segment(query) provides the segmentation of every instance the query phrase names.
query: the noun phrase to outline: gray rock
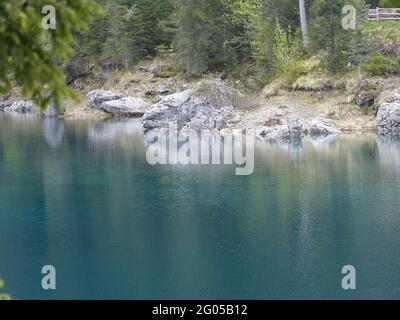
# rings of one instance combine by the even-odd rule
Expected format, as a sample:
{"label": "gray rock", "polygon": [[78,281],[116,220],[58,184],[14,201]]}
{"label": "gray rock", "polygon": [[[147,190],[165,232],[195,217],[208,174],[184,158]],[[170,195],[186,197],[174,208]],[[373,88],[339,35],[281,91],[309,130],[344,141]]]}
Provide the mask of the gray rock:
{"label": "gray rock", "polygon": [[109,101],[121,99],[123,96],[122,94],[117,92],[106,90],[92,90],[94,91],[90,91],[87,95],[88,101],[88,105],[93,108],[102,108],[102,104]]}
{"label": "gray rock", "polygon": [[8,94],[4,95],[0,95],[0,111],[5,111],[3,110],[7,107],[9,107],[14,103],[12,102],[14,101],[10,100],[11,94]]}
{"label": "gray rock", "polygon": [[276,117],[270,117],[265,121],[264,126],[269,127],[273,127],[279,125],[281,125],[282,124],[280,119]]}
{"label": "gray rock", "polygon": [[162,85],[161,87],[160,85],[159,92],[160,94],[165,95],[163,94],[168,94],[170,91],[168,87],[164,85]]}
{"label": "gray rock", "polygon": [[380,106],[377,114],[376,123],[378,133],[382,134],[395,133],[400,132],[400,101],[394,101],[392,102],[384,103]]}
{"label": "gray rock", "polygon": [[218,110],[214,108],[201,108],[191,120],[186,124],[185,128],[188,128],[196,130],[206,129],[211,130],[215,129],[219,130],[225,127],[228,123],[237,118],[237,114],[231,106],[229,107],[225,107]]}
{"label": "gray rock", "polygon": [[22,114],[29,113],[33,112],[33,110],[35,106],[33,102],[31,101],[16,101],[11,104],[11,106],[7,107],[4,108],[4,112],[15,113],[20,113]]}
{"label": "gray rock", "polygon": [[237,109],[242,103],[243,98],[240,91],[226,85],[223,81],[219,79],[213,80],[204,80],[196,84],[193,89],[193,95],[197,97],[201,97],[208,103],[212,105],[218,109],[227,106],[232,106]]}
{"label": "gray rock", "polygon": [[289,117],[286,125],[281,125],[273,127],[265,127],[258,131],[256,135],[264,140],[269,141],[281,142],[286,140],[290,140],[294,141],[296,140],[300,140],[304,137],[305,131],[303,123],[303,120],[297,117]]}
{"label": "gray rock", "polygon": [[183,127],[190,122],[192,118],[194,118],[197,112],[199,112],[202,107],[201,102],[197,99],[192,97],[192,93],[191,89],[186,91],[180,92],[169,96],[163,97],[161,101],[150,108],[143,116],[143,125],[145,129],[162,128],[168,128],[170,122],[177,122],[179,128]]}
{"label": "gray rock", "polygon": [[256,133],[258,137],[262,138],[264,140],[271,142],[279,142],[290,139],[290,134],[289,129],[287,125],[280,125],[272,128],[270,127],[265,127],[261,129]]}
{"label": "gray rock", "polygon": [[340,133],[341,131],[334,126],[331,122],[331,121],[327,119],[322,117],[315,118],[317,119],[312,120],[311,125],[309,131],[311,136],[326,136]]}
{"label": "gray rock", "polygon": [[287,121],[288,121],[288,126],[289,134],[291,139],[300,139],[304,137],[305,130],[303,122],[303,120],[297,117],[289,117]]}
{"label": "gray rock", "polygon": [[140,117],[144,114],[146,110],[150,105],[143,100],[139,98],[129,97],[105,102],[102,105],[102,109],[106,112],[111,114],[116,117]]}
{"label": "gray rock", "polygon": [[149,106],[144,100],[138,98],[132,97],[125,97],[120,93],[112,91],[100,90],[95,90],[88,93],[88,104],[90,107],[100,109],[106,112],[111,114],[116,117],[139,117],[143,115],[145,111]]}
{"label": "gray rock", "polygon": [[147,96],[156,96],[157,94],[157,90],[153,88],[150,89],[145,92],[146,97]]}
{"label": "gray rock", "polygon": [[233,100],[241,94],[238,91],[221,84],[222,82],[209,81],[197,84],[193,90],[188,90],[163,97],[161,101],[150,108],[145,114],[143,118],[143,125],[145,129],[162,128],[168,128],[170,122],[177,122],[178,128],[207,129],[221,129],[225,126],[232,120],[237,120],[238,114],[235,110],[234,101],[238,106],[238,102]]}
{"label": "gray rock", "polygon": [[154,64],[150,66],[149,70],[151,74],[155,77],[159,77],[161,71],[159,66]]}

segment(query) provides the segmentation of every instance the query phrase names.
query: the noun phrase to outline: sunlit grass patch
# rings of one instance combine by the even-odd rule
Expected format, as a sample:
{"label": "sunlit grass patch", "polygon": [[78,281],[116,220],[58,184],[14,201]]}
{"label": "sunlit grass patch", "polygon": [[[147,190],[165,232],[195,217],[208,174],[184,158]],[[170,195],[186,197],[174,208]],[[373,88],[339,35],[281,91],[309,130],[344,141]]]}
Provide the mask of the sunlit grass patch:
{"label": "sunlit grass patch", "polygon": [[364,23],[363,28],[368,35],[373,39],[380,40],[387,43],[391,41],[400,41],[400,21],[394,20],[389,20],[385,21],[369,21]]}

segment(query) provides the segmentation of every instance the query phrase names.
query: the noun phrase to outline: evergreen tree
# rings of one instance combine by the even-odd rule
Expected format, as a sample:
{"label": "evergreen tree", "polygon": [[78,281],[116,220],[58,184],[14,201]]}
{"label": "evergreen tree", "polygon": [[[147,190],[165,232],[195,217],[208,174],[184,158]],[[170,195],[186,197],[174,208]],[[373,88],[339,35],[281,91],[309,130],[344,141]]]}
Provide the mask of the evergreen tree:
{"label": "evergreen tree", "polygon": [[[366,7],[366,2],[363,0],[315,0],[311,8],[311,35],[314,51],[322,50],[326,52],[327,56],[327,65],[333,74],[334,73],[343,68],[351,61],[351,46],[355,44],[355,40],[359,37],[357,30],[347,30],[342,27],[342,8],[348,4],[353,5],[359,13],[365,11]],[[362,18],[359,14],[358,19]]]}
{"label": "evergreen tree", "polygon": [[178,55],[188,77],[200,74],[208,69],[213,69],[224,64],[226,60],[226,53],[224,45],[226,38],[225,6],[221,0],[177,0],[176,7],[178,11],[177,18],[178,25],[177,40],[177,47]]}
{"label": "evergreen tree", "polygon": [[107,19],[106,38],[102,50],[101,59],[103,66],[115,69],[123,65],[127,66],[128,64],[127,60],[128,48],[128,44],[126,28],[126,22],[128,18],[128,9],[124,2],[117,0],[112,1],[107,8],[107,12],[106,21]]}

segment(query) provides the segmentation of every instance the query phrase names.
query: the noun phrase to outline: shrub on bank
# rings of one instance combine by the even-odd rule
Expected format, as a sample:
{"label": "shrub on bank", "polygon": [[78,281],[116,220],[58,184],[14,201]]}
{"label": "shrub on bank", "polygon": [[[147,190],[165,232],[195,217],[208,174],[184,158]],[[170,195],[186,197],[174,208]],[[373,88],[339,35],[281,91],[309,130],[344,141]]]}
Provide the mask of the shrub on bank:
{"label": "shrub on bank", "polygon": [[374,53],[369,56],[362,66],[362,70],[369,76],[386,76],[391,75],[400,74],[400,60],[391,58],[383,55],[379,53]]}

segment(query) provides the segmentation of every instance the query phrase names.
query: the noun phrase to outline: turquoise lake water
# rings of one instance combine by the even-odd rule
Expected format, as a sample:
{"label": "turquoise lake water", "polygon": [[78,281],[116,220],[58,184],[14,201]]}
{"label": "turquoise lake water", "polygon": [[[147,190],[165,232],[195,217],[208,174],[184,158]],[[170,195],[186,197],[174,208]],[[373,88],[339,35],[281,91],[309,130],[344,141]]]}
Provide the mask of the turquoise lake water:
{"label": "turquoise lake water", "polygon": [[[81,120],[67,121],[26,116],[13,116],[0,113],[0,275],[7,284],[3,290],[18,299],[328,299],[400,299],[400,142],[371,135],[348,135],[314,141],[307,138],[303,143],[280,145],[257,143],[254,174],[250,176],[235,176],[233,166],[151,166],[146,162],[143,138],[137,121],[121,121],[93,122]],[[57,269],[57,290],[45,292],[41,287],[41,267],[52,264]],[[342,268],[346,265],[354,265],[357,271],[357,290],[347,292],[341,288]]]}

